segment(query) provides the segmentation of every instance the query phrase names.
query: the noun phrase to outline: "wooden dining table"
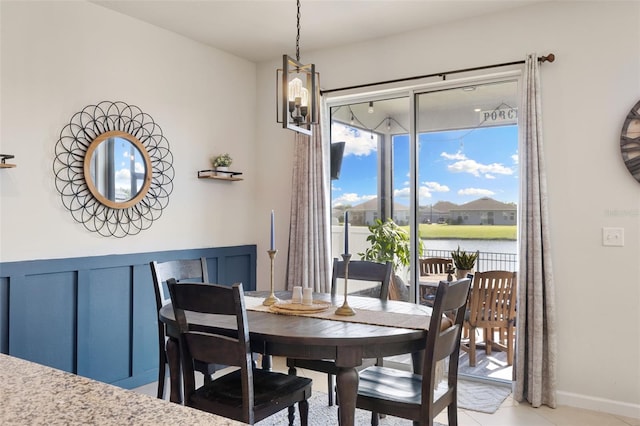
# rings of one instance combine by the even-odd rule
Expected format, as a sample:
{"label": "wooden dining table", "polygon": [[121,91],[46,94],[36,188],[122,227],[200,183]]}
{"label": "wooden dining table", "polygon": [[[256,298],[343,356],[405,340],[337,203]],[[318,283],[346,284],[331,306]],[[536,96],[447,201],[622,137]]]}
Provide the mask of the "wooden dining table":
{"label": "wooden dining table", "polygon": [[[347,302],[356,312],[355,316],[383,312],[392,312],[428,326],[421,328],[411,328],[377,325],[304,316],[297,316],[247,310],[251,348],[252,352],[263,354],[263,358],[270,356],[277,356],[310,359],[333,359],[339,369],[336,379],[340,422],[342,426],[354,426],[355,406],[358,384],[358,373],[356,369],[366,358],[377,358],[411,353],[414,371],[419,372],[426,340],[431,308],[407,302],[395,301],[385,301],[375,298],[348,296]],[[160,310],[159,317],[166,325],[168,337],[167,348],[171,387],[171,401],[180,403],[182,399],[180,377],[180,358],[177,341],[179,334],[175,321],[172,305],[168,304]],[[226,322],[215,316],[195,314],[188,320],[222,332],[235,328],[235,323]],[[345,296],[337,296],[332,299],[330,294],[314,294],[314,300],[331,301],[333,306],[342,306]],[[277,292],[276,296],[282,300],[290,300],[291,292]],[[267,293],[249,292],[247,296],[265,297]]]}

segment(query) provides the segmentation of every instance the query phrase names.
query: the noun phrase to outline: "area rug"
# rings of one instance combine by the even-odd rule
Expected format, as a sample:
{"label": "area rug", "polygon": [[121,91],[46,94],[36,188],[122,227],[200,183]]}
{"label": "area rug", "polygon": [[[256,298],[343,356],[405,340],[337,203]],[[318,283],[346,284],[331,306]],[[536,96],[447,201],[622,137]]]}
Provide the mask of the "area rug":
{"label": "area rug", "polygon": [[[338,425],[337,412],[337,406],[327,406],[327,394],[320,392],[315,392],[309,400],[309,405],[308,426],[334,426]],[[288,411],[286,409],[262,421],[254,424],[257,426],[279,426],[288,425]],[[379,422],[383,426],[412,426],[414,422],[407,420],[391,416],[387,416]],[[363,426],[370,425],[371,413],[367,411],[356,409],[354,425]],[[294,425],[300,425],[299,413],[296,406],[295,420]],[[434,426],[446,426],[440,423],[434,422]]]}
{"label": "area rug", "polygon": [[492,414],[496,412],[500,406],[511,393],[510,386],[495,385],[458,378],[458,408],[463,409],[477,411],[485,413]]}
{"label": "area rug", "polygon": [[468,353],[462,352],[459,359],[459,366],[458,371],[459,375],[468,375],[498,380],[507,383],[511,383],[513,372],[513,368],[507,364],[507,357],[506,352],[493,351],[491,355],[487,355],[483,349],[478,349],[476,353],[476,367],[469,366],[469,357]]}
{"label": "area rug", "polygon": [[[458,379],[458,408],[492,414],[498,409],[511,392],[509,387],[491,385],[479,382]],[[315,391],[309,401],[309,426],[333,426],[338,424],[337,415],[337,406],[327,406],[327,397],[325,393]],[[277,414],[255,424],[261,426],[278,426],[288,424],[286,409]],[[412,421],[387,415],[380,424],[384,426],[412,426]],[[355,425],[369,425],[371,416],[370,412],[356,409]],[[299,414],[296,409],[296,420],[295,425],[299,425]],[[446,426],[436,422],[434,426]]]}

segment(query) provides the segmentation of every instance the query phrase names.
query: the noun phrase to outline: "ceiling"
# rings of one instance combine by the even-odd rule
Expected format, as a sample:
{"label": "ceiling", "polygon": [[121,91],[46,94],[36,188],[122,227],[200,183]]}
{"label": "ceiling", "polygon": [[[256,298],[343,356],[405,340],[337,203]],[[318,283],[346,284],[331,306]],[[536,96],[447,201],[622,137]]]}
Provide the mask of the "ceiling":
{"label": "ceiling", "polygon": [[[179,34],[254,62],[280,59],[285,52],[295,58],[296,34],[296,0],[88,0],[91,2]],[[454,21],[483,15],[540,2],[545,0],[302,0],[300,45],[301,59],[304,63],[304,52],[384,37]]]}

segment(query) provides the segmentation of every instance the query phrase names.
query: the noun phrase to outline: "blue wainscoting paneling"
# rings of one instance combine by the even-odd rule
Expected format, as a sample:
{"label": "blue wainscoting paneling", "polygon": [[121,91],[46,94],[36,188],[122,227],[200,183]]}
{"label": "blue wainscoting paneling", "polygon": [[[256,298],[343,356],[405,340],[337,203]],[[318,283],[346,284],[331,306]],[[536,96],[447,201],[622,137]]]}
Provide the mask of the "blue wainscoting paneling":
{"label": "blue wainscoting paneling", "polygon": [[89,272],[87,282],[80,282],[78,286],[78,317],[77,374],[90,377],[108,383],[114,383],[130,378],[131,343],[132,303],[133,296],[131,266],[120,267],[95,269]]}
{"label": "blue wainscoting paneling", "polygon": [[8,329],[3,325],[8,325],[9,321],[9,312],[8,305],[9,301],[8,290],[9,286],[8,283],[9,281],[7,277],[0,276],[0,353],[8,353],[8,349],[9,345],[8,340]]}
{"label": "blue wainscoting paneling", "polygon": [[241,281],[246,290],[256,290],[256,245],[229,247],[196,249],[76,258],[25,261],[0,263],[0,352],[127,388],[133,388],[157,379],[158,362],[157,343],[157,314],[149,262],[206,257],[210,281],[228,285]]}
{"label": "blue wainscoting paneling", "polygon": [[77,272],[73,271],[45,273],[41,271],[27,271],[24,276],[10,277],[9,286],[9,354],[25,359],[66,371],[73,371],[75,366],[76,332],[76,302]]}

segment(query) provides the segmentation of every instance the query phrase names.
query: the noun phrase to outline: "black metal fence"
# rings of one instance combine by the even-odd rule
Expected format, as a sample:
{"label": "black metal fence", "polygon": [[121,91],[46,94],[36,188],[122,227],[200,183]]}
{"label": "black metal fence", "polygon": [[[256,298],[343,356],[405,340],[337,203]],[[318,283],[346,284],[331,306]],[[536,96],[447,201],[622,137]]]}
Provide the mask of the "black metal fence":
{"label": "black metal fence", "polygon": [[[494,270],[498,270],[517,271],[518,265],[518,258],[517,254],[511,253],[505,253],[483,252],[480,250],[475,270],[479,272]],[[451,258],[451,250],[426,250],[423,254],[424,257],[434,257]]]}

